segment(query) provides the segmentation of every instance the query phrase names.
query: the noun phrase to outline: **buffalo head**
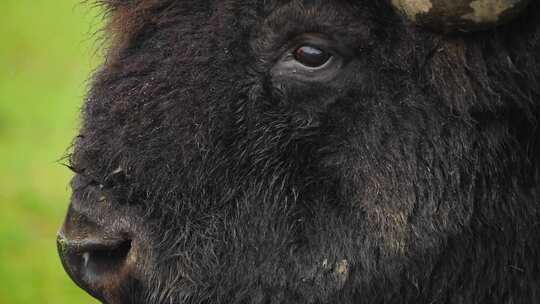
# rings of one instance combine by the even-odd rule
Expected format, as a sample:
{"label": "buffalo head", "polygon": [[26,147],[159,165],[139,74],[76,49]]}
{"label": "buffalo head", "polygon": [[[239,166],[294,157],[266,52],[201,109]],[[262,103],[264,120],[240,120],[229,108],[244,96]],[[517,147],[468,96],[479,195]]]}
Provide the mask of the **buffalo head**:
{"label": "buffalo head", "polygon": [[105,303],[188,303],[341,303],[540,303],[540,130],[540,5],[537,1],[497,0],[376,0],[333,1],[231,0],[103,0],[108,19],[106,60],[95,75],[82,111],[81,131],[74,142],[69,165],[76,173],[71,184],[73,193],[68,213],[58,239],[59,251],[66,270],[77,284]]}

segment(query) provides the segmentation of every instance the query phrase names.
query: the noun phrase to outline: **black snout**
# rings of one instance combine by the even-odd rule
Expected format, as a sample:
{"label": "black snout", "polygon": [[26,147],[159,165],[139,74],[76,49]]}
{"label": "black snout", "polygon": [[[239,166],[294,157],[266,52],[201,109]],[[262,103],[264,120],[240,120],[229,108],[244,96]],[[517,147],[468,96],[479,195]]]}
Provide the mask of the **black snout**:
{"label": "black snout", "polygon": [[132,239],[128,233],[119,231],[109,231],[98,226],[83,216],[74,212],[70,209],[65,222],[58,235],[57,242],[58,251],[63,265],[66,271],[75,283],[85,290],[91,295],[106,303],[124,303],[122,291],[132,287],[135,282],[134,277],[137,267],[137,261]]}

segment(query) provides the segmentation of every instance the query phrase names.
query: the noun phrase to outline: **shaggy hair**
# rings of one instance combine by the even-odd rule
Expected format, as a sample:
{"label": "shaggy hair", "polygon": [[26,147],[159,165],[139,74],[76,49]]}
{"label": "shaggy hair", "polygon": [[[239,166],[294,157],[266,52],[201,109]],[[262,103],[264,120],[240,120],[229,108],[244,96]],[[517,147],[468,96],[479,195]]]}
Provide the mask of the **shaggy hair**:
{"label": "shaggy hair", "polygon": [[[387,1],[179,0],[107,0],[109,47],[104,65],[96,73],[83,110],[80,134],[76,139],[70,165],[75,170],[73,202],[106,227],[114,216],[130,224],[139,253],[139,267],[124,285],[124,303],[246,303],[256,304],[295,303],[540,303],[540,129],[540,3],[534,1],[527,13],[511,23],[485,32],[445,35],[418,28],[397,15]],[[322,33],[350,49],[343,71],[334,81],[322,82],[277,81],[270,72],[285,44],[302,33]]]}

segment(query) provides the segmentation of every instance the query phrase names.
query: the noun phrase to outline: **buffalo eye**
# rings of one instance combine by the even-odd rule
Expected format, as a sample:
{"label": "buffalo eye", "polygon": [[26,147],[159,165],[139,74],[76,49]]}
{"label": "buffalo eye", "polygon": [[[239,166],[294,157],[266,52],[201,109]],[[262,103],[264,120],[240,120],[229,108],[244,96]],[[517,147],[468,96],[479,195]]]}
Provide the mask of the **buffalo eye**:
{"label": "buffalo eye", "polygon": [[292,80],[304,82],[328,82],[338,75],[345,63],[344,48],[333,39],[322,34],[305,34],[291,40],[281,48],[273,67],[269,70],[274,81],[280,82]]}
{"label": "buffalo eye", "polygon": [[305,66],[311,68],[319,68],[323,66],[332,58],[331,54],[325,51],[313,46],[309,46],[305,45],[307,46],[302,46],[298,48],[293,52],[293,56],[296,61]]}

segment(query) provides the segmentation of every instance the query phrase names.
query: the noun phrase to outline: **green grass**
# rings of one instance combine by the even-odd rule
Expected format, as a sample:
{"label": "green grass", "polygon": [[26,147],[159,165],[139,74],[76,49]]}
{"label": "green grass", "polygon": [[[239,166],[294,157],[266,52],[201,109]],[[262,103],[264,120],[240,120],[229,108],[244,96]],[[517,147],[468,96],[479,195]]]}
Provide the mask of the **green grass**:
{"label": "green grass", "polygon": [[101,21],[96,10],[87,5],[81,5],[78,0],[0,0],[0,94],[0,304],[37,303],[97,303],[74,285],[64,272],[57,256],[55,244],[56,233],[62,222],[69,198],[68,182],[71,174],[57,162],[64,154],[77,130],[79,111],[85,92],[88,77],[100,59],[96,52],[97,43],[93,34],[98,28]]}

